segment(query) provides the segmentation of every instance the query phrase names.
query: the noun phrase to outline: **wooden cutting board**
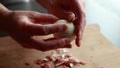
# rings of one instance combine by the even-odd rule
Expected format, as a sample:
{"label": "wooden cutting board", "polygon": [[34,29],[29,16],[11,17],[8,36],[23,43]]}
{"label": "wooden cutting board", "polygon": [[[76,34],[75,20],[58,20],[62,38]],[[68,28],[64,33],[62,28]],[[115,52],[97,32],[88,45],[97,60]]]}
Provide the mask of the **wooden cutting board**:
{"label": "wooden cutting board", "polygon": [[[81,45],[81,47],[79,48],[75,46],[74,41],[70,44],[72,44],[72,47],[73,48],[69,49],[69,54],[70,54],[78,59],[82,60],[83,61],[87,63],[85,65],[75,66],[75,68],[120,68],[120,50],[117,48],[107,39],[100,33],[100,29],[98,25],[94,24],[91,25],[87,25],[85,29]],[[20,46],[20,44],[19,44],[15,41],[9,37],[1,37],[0,40],[0,68],[40,68],[40,66],[35,64],[35,60],[42,58],[47,55],[51,53],[51,51],[43,52],[33,49],[27,49]],[[29,65],[26,65],[26,63],[29,63]]]}

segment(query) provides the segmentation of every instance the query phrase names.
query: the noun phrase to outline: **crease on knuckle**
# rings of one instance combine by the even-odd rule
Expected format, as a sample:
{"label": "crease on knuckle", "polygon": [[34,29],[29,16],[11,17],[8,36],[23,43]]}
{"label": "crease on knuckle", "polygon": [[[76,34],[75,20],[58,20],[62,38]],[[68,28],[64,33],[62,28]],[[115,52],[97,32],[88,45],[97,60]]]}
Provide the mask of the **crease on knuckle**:
{"label": "crease on knuckle", "polygon": [[49,30],[45,27],[41,27],[41,31],[43,35],[47,35],[49,32]]}
{"label": "crease on knuckle", "polygon": [[66,40],[62,39],[58,41],[57,44],[62,46],[65,45],[65,41]]}

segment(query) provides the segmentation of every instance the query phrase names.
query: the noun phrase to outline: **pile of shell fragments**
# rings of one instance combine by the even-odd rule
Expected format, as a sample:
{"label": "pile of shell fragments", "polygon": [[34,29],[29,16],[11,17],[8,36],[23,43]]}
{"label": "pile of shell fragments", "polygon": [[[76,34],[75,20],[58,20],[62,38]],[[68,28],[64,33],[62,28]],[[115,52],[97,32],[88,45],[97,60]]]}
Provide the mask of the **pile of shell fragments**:
{"label": "pile of shell fragments", "polygon": [[[76,60],[75,58],[68,54],[68,50],[66,49],[58,49],[54,51],[49,55],[47,56],[42,59],[40,59],[36,60],[36,64],[39,65],[40,65],[41,68],[72,68],[76,65],[85,65],[85,63],[81,61],[80,62],[77,58]],[[50,66],[53,65],[52,67]]]}

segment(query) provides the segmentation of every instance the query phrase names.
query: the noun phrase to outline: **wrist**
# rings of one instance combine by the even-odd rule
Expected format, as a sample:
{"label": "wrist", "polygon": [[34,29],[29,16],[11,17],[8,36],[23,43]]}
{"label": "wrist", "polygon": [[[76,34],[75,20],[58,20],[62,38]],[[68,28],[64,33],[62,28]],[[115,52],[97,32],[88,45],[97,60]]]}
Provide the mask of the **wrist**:
{"label": "wrist", "polygon": [[36,0],[39,4],[47,10],[51,9],[52,4],[52,0]]}
{"label": "wrist", "polygon": [[8,29],[8,23],[11,21],[8,20],[10,16],[10,14],[13,12],[5,7],[0,3],[0,32],[6,32],[7,27]]}
{"label": "wrist", "polygon": [[0,17],[4,17],[9,15],[12,11],[10,10],[5,7],[0,3]]}

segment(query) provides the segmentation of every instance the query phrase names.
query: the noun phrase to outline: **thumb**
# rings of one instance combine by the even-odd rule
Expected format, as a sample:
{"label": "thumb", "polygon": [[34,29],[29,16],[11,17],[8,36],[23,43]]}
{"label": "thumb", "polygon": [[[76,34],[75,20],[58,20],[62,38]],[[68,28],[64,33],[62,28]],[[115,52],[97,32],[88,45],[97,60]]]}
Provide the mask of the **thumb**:
{"label": "thumb", "polygon": [[54,6],[53,4],[53,9],[52,7],[49,11],[48,9],[49,13],[50,13],[56,16],[61,19],[65,19],[70,22],[74,21],[75,19],[75,14],[74,13],[70,11],[66,11],[65,9],[60,6],[55,4]]}
{"label": "thumb", "polygon": [[75,14],[73,12],[69,12],[65,11],[63,15],[63,16],[67,21],[72,22],[75,20]]}

